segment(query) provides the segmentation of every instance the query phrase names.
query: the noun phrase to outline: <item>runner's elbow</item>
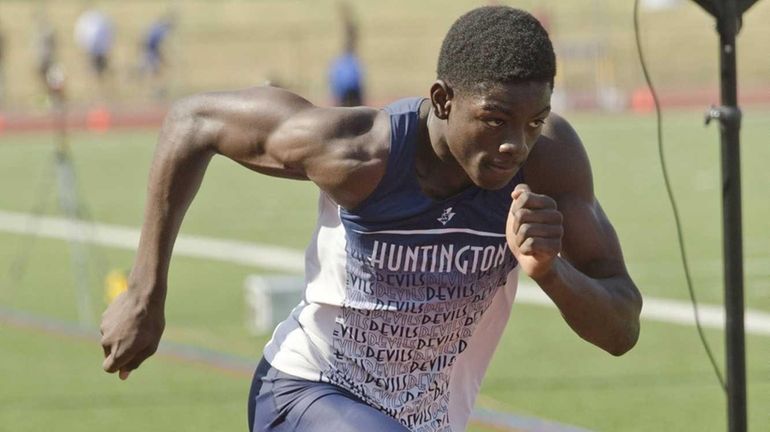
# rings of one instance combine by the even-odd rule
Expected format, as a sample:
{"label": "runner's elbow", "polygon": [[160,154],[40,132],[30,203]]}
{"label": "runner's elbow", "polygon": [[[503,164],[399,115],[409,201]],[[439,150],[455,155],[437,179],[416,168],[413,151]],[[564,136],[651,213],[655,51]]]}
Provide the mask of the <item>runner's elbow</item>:
{"label": "runner's elbow", "polygon": [[185,151],[208,151],[216,140],[218,133],[216,128],[209,119],[209,114],[204,97],[196,95],[184,98],[174,103],[165,118],[159,140],[159,146],[163,146],[176,152]]}
{"label": "runner's elbow", "polygon": [[603,348],[613,356],[620,356],[628,352],[637,344],[640,333],[641,296],[637,296],[632,303],[627,314],[623,318],[618,330],[612,339],[612,343],[608,346]]}
{"label": "runner's elbow", "polygon": [[620,356],[631,350],[635,346],[638,341],[640,332],[640,318],[643,302],[641,294],[633,282],[629,280],[630,284],[628,284],[625,293],[623,305],[623,312],[619,318],[621,321],[619,331],[612,348],[607,350],[611,354],[615,356]]}
{"label": "runner's elbow", "polygon": [[634,323],[629,323],[623,333],[614,339],[613,343],[609,346],[604,348],[611,355],[618,357],[627,353],[637,344],[639,336],[639,323],[637,319]]}

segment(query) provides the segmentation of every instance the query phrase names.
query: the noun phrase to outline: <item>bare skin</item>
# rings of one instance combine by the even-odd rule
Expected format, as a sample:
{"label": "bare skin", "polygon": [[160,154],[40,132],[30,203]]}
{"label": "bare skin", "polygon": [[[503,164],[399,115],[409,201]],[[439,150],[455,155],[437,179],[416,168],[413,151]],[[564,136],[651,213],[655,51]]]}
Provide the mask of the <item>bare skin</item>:
{"label": "bare skin", "polygon": [[[630,350],[638,339],[641,297],[626,270],[617,236],[594,195],[589,161],[580,140],[565,119],[550,113],[550,84],[533,82],[488,86],[469,92],[457,92],[448,84],[438,80],[431,88],[430,102],[421,106],[421,122],[415,170],[424,193],[437,198],[451,196],[472,185],[495,190],[508,183],[523,166],[526,184],[516,187],[507,226],[506,239],[523,272],[534,279],[559,308],[565,320],[578,335],[615,356]],[[390,138],[390,119],[384,111],[366,108],[320,108],[293,94],[274,88],[258,88],[237,92],[199,95],[177,103],[164,123],[151,169],[144,222],[136,261],[130,276],[128,291],[117,298],[104,314],[101,327],[105,370],[124,379],[157,349],[164,327],[164,307],[171,250],[186,211],[199,188],[210,158],[219,153],[257,172],[280,177],[311,180],[341,206],[352,210],[374,190],[385,172]]]}

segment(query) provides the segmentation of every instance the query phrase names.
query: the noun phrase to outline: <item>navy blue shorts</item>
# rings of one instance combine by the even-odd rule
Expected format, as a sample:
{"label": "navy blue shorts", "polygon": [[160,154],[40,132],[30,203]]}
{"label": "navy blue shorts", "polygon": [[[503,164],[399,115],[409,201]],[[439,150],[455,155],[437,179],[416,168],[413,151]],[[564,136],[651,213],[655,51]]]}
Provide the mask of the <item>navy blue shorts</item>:
{"label": "navy blue shorts", "polygon": [[266,360],[262,358],[255,372],[251,387],[248,404],[248,415],[249,431],[256,432],[317,432],[321,431],[346,432],[410,432],[392,417],[367,404],[348,391],[332,384],[301,379],[281,372],[271,366]]}

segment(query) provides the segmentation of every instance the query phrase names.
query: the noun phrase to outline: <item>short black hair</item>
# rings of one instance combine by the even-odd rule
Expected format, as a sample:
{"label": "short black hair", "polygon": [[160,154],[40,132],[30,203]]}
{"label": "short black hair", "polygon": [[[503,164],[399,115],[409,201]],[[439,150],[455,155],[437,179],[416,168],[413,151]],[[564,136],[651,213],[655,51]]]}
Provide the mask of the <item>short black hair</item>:
{"label": "short black hair", "polygon": [[546,82],[553,86],[556,69],[555,53],[547,32],[537,19],[525,11],[505,6],[485,6],[470,11],[457,19],[448,32],[443,42],[438,60],[437,73],[438,78],[459,89],[470,90],[483,85],[490,84],[535,81]]}

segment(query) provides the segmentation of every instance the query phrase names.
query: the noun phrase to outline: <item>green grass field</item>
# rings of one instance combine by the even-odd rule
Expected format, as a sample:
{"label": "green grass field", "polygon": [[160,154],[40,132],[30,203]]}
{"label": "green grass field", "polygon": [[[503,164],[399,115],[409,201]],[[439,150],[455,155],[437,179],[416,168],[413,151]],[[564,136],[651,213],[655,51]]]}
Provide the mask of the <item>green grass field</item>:
{"label": "green grass field", "polygon": [[[692,327],[644,321],[639,345],[624,357],[614,358],[576,338],[553,309],[521,304],[516,306],[503,342],[496,355],[479,398],[480,406],[517,414],[541,417],[598,431],[725,431],[725,400]],[[165,356],[154,357],[126,382],[101,372],[101,347],[94,341],[0,323],[0,431],[82,431],[245,430],[245,403],[249,377]],[[583,138],[592,160],[597,194],[618,231],[632,275],[646,296],[687,300],[672,220],[660,173],[652,117],[580,114],[569,116]],[[302,248],[314,223],[317,193],[309,183],[270,179],[250,172],[222,158],[214,161],[183,228],[183,233]],[[665,120],[666,153],[684,223],[684,230],[697,293],[702,303],[721,303],[721,234],[718,130],[714,127],[703,129],[700,112],[671,112]],[[265,270],[176,256],[170,275],[166,339],[257,361],[266,338],[252,336],[246,331],[242,284],[247,275]],[[96,221],[135,227],[140,226],[146,177],[155,139],[154,132],[117,132],[108,134],[76,134],[72,137],[74,158],[83,198]],[[0,306],[75,323],[78,317],[67,242],[0,232]],[[765,168],[770,152],[766,142],[770,125],[770,111],[746,108],[743,135],[744,229],[747,306],[770,313],[770,232],[768,228],[770,179]],[[53,176],[53,137],[41,134],[0,136],[0,210],[26,212],[47,201],[47,213],[56,213],[55,190],[43,201],[40,190]],[[767,336],[747,336],[750,430],[762,431],[770,429],[770,341]],[[130,251],[92,247],[94,317],[104,308],[100,270],[130,267],[133,257]],[[8,277],[9,266],[28,250],[29,260],[22,280]],[[722,331],[707,330],[707,336],[723,364]]]}

